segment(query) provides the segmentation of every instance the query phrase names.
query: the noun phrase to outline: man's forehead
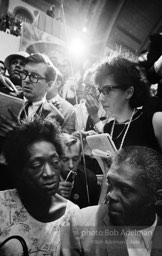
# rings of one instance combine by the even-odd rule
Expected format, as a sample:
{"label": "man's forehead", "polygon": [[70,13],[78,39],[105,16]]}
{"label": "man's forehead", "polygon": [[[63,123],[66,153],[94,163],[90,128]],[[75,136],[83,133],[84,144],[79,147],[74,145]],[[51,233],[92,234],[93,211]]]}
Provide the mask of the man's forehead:
{"label": "man's forehead", "polygon": [[45,63],[40,63],[28,62],[27,64],[26,62],[25,69],[25,70],[29,71],[33,71],[33,72],[37,71],[40,72],[38,71],[42,72],[42,69],[44,72],[47,68],[47,64]]}
{"label": "man's forehead", "polygon": [[66,155],[66,153],[73,153],[77,154],[78,153],[77,150],[80,151],[80,142],[78,141],[75,143],[70,145],[66,145],[64,149]]}
{"label": "man's forehead", "polygon": [[120,179],[126,180],[130,180],[134,181],[137,176],[137,170],[134,169],[129,163],[125,162],[118,163],[115,161],[114,160],[108,172],[107,177],[114,177]]}
{"label": "man's forehead", "polygon": [[18,57],[13,57],[10,62],[11,63],[15,61],[21,61],[25,63],[25,58],[24,58],[20,56],[16,56]]}

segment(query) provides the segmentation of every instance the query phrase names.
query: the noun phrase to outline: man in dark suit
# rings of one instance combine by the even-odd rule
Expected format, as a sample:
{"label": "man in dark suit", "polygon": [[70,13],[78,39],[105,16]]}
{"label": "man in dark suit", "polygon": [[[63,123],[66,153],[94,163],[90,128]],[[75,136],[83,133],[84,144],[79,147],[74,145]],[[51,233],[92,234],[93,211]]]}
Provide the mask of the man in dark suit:
{"label": "man in dark suit", "polygon": [[58,92],[63,82],[63,76],[58,69],[57,74],[57,78],[56,82],[54,82],[52,87],[48,92],[46,97],[48,101],[57,106],[59,110],[63,116],[64,117],[64,121],[62,125],[62,131],[70,134],[75,131],[75,113],[74,106],[66,100],[61,97]]}
{"label": "man in dark suit", "polygon": [[162,157],[159,153],[152,149],[140,146],[134,146],[130,147],[127,147],[118,152],[110,168],[107,176],[108,188],[108,192],[106,196],[105,201],[102,205],[98,206],[85,208],[81,210],[82,214],[82,222],[83,226],[82,235],[82,244],[86,255],[122,256],[141,255],[153,256],[154,255],[158,256],[162,255],[162,245],[161,241],[162,237],[162,220],[158,214],[159,207],[162,206]]}
{"label": "man in dark suit", "polygon": [[0,116],[1,123],[0,128],[0,134],[5,137],[8,131],[12,130],[15,126],[19,122],[25,118],[35,118],[36,116],[40,116],[44,119],[45,118],[49,118],[58,124],[59,128],[63,124],[64,120],[63,116],[57,108],[51,103],[47,102],[46,97],[47,92],[50,90],[57,76],[57,71],[50,60],[45,54],[36,53],[31,55],[25,59],[25,65],[24,70],[19,72],[19,76],[21,77],[22,81],[22,86],[24,101],[24,105],[19,117],[15,117],[13,112],[10,120],[2,116]]}
{"label": "man in dark suit", "polygon": [[100,192],[97,183],[97,179],[95,174],[93,173],[88,169],[84,170],[83,166],[80,164],[81,156],[81,143],[79,139],[79,138],[74,135],[67,134],[63,134],[64,153],[61,159],[61,173],[60,178],[59,191],[58,193],[64,197],[70,200],[81,208],[92,205],[96,205],[98,203],[99,195]]}

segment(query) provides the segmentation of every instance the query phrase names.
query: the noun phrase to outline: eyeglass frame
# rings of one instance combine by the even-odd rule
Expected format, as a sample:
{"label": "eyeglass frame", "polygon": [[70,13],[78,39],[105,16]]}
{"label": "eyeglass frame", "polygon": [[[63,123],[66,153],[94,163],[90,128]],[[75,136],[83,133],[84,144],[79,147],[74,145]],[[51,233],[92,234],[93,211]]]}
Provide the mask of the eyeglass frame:
{"label": "eyeglass frame", "polygon": [[[97,89],[99,92],[100,95],[101,93],[105,96],[107,96],[111,93],[110,92],[116,89],[122,89],[121,86],[116,86],[108,85],[104,85],[102,89],[98,88]],[[107,92],[103,90],[108,90],[108,92]]]}
{"label": "eyeglass frame", "polygon": [[[46,78],[44,77],[42,77],[35,73],[30,73],[26,71],[19,71],[20,78],[23,80],[25,80],[28,76],[30,81],[30,82],[34,83],[38,83],[40,79],[41,80],[45,79],[46,81]],[[35,77],[36,81],[32,81],[31,77],[33,75],[37,77]],[[24,76],[26,77],[22,77],[22,74],[26,75]]]}

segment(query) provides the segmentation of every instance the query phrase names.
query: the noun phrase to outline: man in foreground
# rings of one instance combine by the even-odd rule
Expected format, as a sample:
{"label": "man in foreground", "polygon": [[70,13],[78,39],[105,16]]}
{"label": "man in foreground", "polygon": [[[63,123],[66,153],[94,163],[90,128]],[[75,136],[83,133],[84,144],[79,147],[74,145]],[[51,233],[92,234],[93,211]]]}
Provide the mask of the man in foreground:
{"label": "man in foreground", "polygon": [[82,233],[82,241],[85,252],[85,255],[110,255],[115,256],[148,255],[162,255],[162,246],[161,242],[162,234],[162,220],[157,214],[160,206],[162,203],[162,157],[159,153],[152,149],[140,146],[131,146],[121,150],[117,154],[111,166],[107,176],[108,187],[108,191],[105,202],[101,206],[89,207],[82,210],[83,223],[84,227]]}
{"label": "man in foreground", "polygon": [[40,53],[31,54],[26,60],[26,63],[24,69],[20,74],[22,81],[22,88],[25,102],[24,111],[20,115],[20,119],[26,117],[34,118],[37,115],[43,118],[49,117],[54,119],[60,124],[62,124],[64,120],[63,117],[57,108],[51,103],[47,102],[46,97],[47,92],[51,89],[57,77],[57,71],[48,57],[48,56]]}
{"label": "man in foreground", "polygon": [[11,116],[11,119],[9,120],[4,116],[0,115],[1,124],[0,128],[1,132],[5,137],[8,131],[14,128],[15,125],[20,121],[26,118],[33,119],[38,116],[43,118],[49,118],[55,122],[57,120],[58,125],[62,125],[64,121],[63,117],[59,110],[51,103],[47,102],[46,97],[47,92],[50,90],[57,76],[57,72],[55,68],[52,63],[46,55],[38,53],[35,53],[26,58],[25,63],[26,63],[23,71],[19,71],[19,75],[22,81],[22,87],[24,99],[24,105],[19,117],[18,118],[14,116],[14,112]]}
{"label": "man in foreground", "polygon": [[46,97],[47,92],[50,90],[55,80],[56,80],[57,74],[56,70],[52,63],[46,55],[39,53],[34,53],[25,59],[25,64],[24,69],[19,71],[19,75],[22,81],[22,87],[24,99],[24,103],[22,111],[18,117],[13,113],[12,109],[8,109],[10,118],[2,114],[1,112],[0,117],[0,151],[2,147],[3,149],[3,144],[5,140],[7,133],[15,127],[18,123],[27,118],[33,119],[38,116],[44,119],[51,119],[55,123],[57,123],[58,127],[63,124],[64,120],[63,116],[57,108],[51,103],[47,102]]}

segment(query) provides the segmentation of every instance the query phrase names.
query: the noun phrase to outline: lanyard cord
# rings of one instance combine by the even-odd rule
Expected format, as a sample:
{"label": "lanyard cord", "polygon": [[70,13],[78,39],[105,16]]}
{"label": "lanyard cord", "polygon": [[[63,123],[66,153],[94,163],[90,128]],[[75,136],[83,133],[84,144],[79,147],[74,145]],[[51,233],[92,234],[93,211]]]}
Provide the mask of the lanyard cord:
{"label": "lanyard cord", "polygon": [[[131,116],[128,122],[127,127],[123,136],[122,139],[121,143],[118,150],[120,150],[123,146],[126,136],[132,121],[134,115],[136,110],[134,109],[136,108],[134,108]],[[113,124],[111,130],[111,131],[110,135],[113,140],[113,134],[115,125],[115,121],[114,119]],[[118,134],[121,135],[122,133]],[[119,137],[118,135],[117,138]],[[121,131],[123,132],[123,130]]]}

